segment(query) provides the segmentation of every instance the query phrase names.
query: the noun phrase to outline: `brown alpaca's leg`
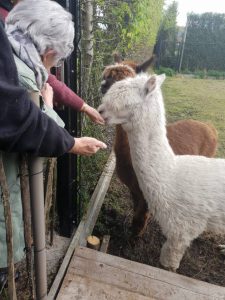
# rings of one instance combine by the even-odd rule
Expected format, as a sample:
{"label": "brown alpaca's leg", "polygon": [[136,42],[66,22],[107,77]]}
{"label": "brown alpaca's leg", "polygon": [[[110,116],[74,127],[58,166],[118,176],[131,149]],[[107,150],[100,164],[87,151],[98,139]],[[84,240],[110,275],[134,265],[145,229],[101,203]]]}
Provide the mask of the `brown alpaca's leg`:
{"label": "brown alpaca's leg", "polygon": [[147,204],[139,187],[135,172],[132,165],[132,160],[131,160],[129,144],[126,132],[122,129],[121,125],[116,125],[116,135],[114,147],[115,152],[116,156],[116,169],[118,176],[122,183],[126,185],[130,191],[133,199],[134,215],[132,225],[132,230],[134,235],[142,236],[146,227],[149,216]]}
{"label": "brown alpaca's leg", "polygon": [[133,235],[137,236],[141,236],[144,234],[150,215],[149,211],[148,210],[147,204],[141,191],[138,186],[138,188],[135,192],[131,192],[132,197],[133,201],[134,209],[134,215],[132,225],[132,229]]}

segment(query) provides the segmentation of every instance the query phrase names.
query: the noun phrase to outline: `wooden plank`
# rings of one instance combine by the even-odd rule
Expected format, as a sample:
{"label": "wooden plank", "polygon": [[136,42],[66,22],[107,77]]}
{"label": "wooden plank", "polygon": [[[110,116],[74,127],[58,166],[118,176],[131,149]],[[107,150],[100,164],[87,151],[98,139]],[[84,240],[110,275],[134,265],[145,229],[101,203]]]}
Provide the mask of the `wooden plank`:
{"label": "wooden plank", "polygon": [[107,253],[108,248],[110,239],[110,235],[104,235],[102,241],[100,249],[101,252]]}
{"label": "wooden plank", "polygon": [[89,235],[91,235],[99,214],[102,205],[106,194],[108,190],[115,167],[115,164],[116,160],[114,152],[112,152],[104,169],[95,189],[95,190],[91,198],[86,217],[84,217],[85,225],[84,232],[83,230],[80,242],[80,245],[85,246],[86,246],[86,240]]}
{"label": "wooden plank", "polygon": [[103,202],[111,180],[115,167],[115,156],[113,152],[112,152],[109,157],[104,169],[89,203],[88,209],[86,213],[83,217],[72,239],[68,249],[58,272],[49,292],[48,296],[48,300],[54,300],[60,288],[62,282],[75,249],[79,245],[85,245],[87,236],[90,235],[93,230],[96,221]]}
{"label": "wooden plank", "polygon": [[[100,283],[111,285],[112,289],[116,288],[120,289],[155,299],[165,300],[178,300],[182,299],[193,300],[212,300],[212,295],[208,295],[204,293],[198,293],[191,290],[186,289],[177,285],[175,281],[173,284],[165,282],[162,277],[161,280],[142,275],[135,272],[131,272],[114,267],[101,262],[98,262],[79,257],[74,257],[73,266],[71,266],[68,271],[68,275],[72,278],[77,275],[85,278],[89,281],[96,281]],[[68,278],[66,275],[63,287],[67,284]],[[223,298],[216,297],[213,299],[221,299]],[[75,281],[73,285],[76,285]]]}
{"label": "wooden plank", "polygon": [[[140,275],[157,281],[174,286],[175,288],[188,290],[197,293],[205,295],[210,295],[212,300],[212,297],[225,300],[225,288],[194,279],[181,275],[146,265],[131,261],[121,258],[88,249],[87,248],[79,247],[76,252],[72,261],[69,272],[77,267],[78,258],[82,258],[87,260],[89,264],[94,263],[93,266],[100,265],[104,265],[115,268],[119,274],[120,271],[126,271],[128,274],[132,272],[136,276]],[[74,273],[74,269],[72,272]]]}
{"label": "wooden plank", "polygon": [[87,299],[94,300],[107,300],[105,299],[112,300],[153,300],[156,298],[147,297],[138,294],[134,292],[127,291],[116,287],[109,284],[105,284],[101,282],[89,280],[88,278],[85,278],[78,275],[74,276],[68,275],[67,280],[67,285],[62,288],[56,300],[89,300]]}

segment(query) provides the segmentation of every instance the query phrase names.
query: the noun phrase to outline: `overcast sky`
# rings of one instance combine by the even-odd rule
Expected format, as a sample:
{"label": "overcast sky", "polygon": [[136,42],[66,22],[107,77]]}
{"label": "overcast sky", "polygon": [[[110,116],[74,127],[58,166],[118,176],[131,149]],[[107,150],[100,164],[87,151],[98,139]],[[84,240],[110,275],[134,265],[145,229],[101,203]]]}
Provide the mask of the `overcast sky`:
{"label": "overcast sky", "polygon": [[[187,13],[192,12],[197,13],[212,12],[221,13],[225,13],[225,1],[223,0],[176,0],[177,3],[178,1],[178,15],[177,22],[179,26],[184,26],[186,23],[186,17]],[[166,0],[167,5],[173,2],[173,0]]]}

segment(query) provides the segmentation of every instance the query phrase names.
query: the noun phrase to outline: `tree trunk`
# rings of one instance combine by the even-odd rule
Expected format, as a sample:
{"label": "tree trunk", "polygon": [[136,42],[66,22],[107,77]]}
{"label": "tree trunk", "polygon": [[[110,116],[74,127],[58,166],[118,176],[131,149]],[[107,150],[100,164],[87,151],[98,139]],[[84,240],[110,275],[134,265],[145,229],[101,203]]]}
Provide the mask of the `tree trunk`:
{"label": "tree trunk", "polygon": [[10,204],[10,195],[6,178],[4,170],[4,166],[0,155],[0,184],[2,191],[2,199],[4,210],[5,223],[6,233],[7,251],[8,271],[8,287],[9,299],[11,300],[15,300],[17,299],[16,292],[14,272],[14,265],[13,244],[13,233],[12,222]]}
{"label": "tree trunk", "polygon": [[49,158],[47,161],[46,167],[45,182],[45,218],[46,230],[46,234],[50,233],[49,232],[51,220],[50,219],[50,213],[53,203],[53,187],[54,181],[53,183],[54,173],[54,169],[56,165],[56,158]]}
{"label": "tree trunk", "polygon": [[83,28],[82,37],[82,49],[83,59],[82,63],[83,67],[83,74],[82,78],[83,86],[83,97],[86,98],[88,94],[89,81],[93,62],[93,54],[94,56],[93,49],[93,0],[83,0],[82,7],[82,30]]}
{"label": "tree trunk", "polygon": [[33,241],[32,236],[31,215],[30,198],[29,183],[28,170],[27,159],[25,155],[23,155],[20,160],[20,176],[21,194],[23,211],[24,229],[25,248],[26,250],[26,263],[28,278],[28,284],[30,292],[30,298],[34,300],[34,280],[33,276],[34,272],[33,270],[32,255],[32,247]]}

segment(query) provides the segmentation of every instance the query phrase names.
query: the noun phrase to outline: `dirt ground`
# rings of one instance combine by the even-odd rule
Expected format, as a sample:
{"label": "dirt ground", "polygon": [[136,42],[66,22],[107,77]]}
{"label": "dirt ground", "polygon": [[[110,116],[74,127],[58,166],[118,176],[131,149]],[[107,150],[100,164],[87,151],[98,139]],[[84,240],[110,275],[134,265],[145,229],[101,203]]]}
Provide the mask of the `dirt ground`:
{"label": "dirt ground", "polygon": [[[50,288],[59,267],[62,261],[70,242],[69,238],[59,236],[55,232],[54,237],[54,241],[52,246],[50,246],[47,242],[47,269],[48,283],[48,287]],[[28,274],[26,268],[26,263],[25,258],[21,263],[17,265],[17,270],[18,270],[20,274],[19,278],[16,282],[16,286],[17,298],[19,300],[29,300],[31,299],[30,295],[31,295],[29,288]],[[6,288],[0,296],[0,300],[8,300],[7,294],[7,290]]]}
{"label": "dirt ground", "polygon": [[[100,237],[106,234],[110,234],[110,241],[108,253],[142,263],[160,268],[159,259],[161,247],[165,240],[161,232],[159,225],[152,219],[150,221],[142,238],[134,238],[131,233],[132,209],[132,203],[128,189],[124,185],[120,183],[115,174],[108,192],[96,225],[93,233]],[[177,273],[214,284],[222,286],[225,286],[225,256],[219,253],[218,244],[225,244],[225,236],[216,236],[208,233],[204,233],[192,243],[191,247],[187,250],[181,262],[180,268],[177,271]]]}

